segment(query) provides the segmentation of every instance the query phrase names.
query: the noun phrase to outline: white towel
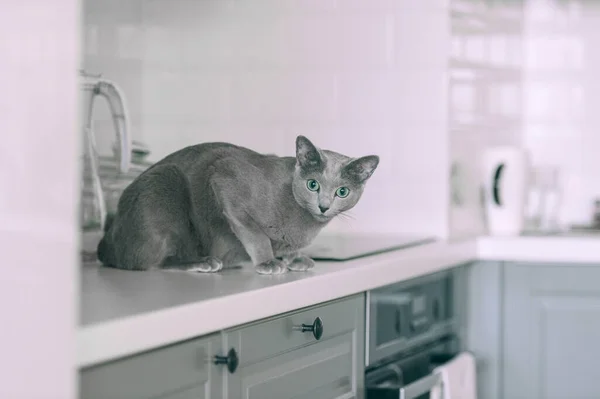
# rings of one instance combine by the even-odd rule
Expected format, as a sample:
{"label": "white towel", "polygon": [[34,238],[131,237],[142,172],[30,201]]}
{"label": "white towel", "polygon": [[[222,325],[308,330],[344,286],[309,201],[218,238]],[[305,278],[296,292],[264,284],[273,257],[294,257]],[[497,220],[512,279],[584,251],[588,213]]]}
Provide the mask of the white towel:
{"label": "white towel", "polygon": [[476,370],[475,359],[473,355],[467,352],[463,352],[445,364],[434,369],[433,373],[439,373],[443,382],[430,391],[430,399],[477,399],[476,386]]}

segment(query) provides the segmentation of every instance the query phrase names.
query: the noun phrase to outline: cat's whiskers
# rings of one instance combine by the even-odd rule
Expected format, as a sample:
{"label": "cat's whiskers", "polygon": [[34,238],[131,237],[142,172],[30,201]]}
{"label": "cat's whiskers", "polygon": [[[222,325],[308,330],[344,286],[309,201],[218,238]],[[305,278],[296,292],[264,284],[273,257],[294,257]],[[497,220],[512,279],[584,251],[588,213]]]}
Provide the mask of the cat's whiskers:
{"label": "cat's whiskers", "polygon": [[355,221],[356,219],[354,216],[347,211],[343,212],[341,212],[337,215],[342,217],[342,219],[346,220],[350,220]]}

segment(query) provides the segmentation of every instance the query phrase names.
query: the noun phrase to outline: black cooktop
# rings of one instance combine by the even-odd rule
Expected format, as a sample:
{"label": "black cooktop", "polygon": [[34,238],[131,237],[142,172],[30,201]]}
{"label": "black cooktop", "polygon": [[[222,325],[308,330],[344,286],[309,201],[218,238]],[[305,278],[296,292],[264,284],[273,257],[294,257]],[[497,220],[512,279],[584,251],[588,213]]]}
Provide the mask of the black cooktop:
{"label": "black cooktop", "polygon": [[436,238],[430,236],[387,234],[369,234],[365,233],[357,234],[338,234],[328,233],[317,236],[311,245],[301,251],[315,260],[340,261],[344,261],[391,251],[403,249],[425,244],[435,242]]}

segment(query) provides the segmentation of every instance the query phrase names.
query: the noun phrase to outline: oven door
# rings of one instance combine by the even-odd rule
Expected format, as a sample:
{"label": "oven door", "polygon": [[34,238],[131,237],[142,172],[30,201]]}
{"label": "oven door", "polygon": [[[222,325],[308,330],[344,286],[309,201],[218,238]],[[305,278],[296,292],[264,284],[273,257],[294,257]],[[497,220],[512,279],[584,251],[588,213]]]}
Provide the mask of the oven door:
{"label": "oven door", "polygon": [[443,336],[454,333],[457,329],[453,306],[453,293],[454,271],[443,271],[408,282],[404,282],[372,290],[367,293],[367,336],[366,365],[372,365],[378,363],[389,357]]}
{"label": "oven door", "polygon": [[379,385],[367,387],[366,398],[367,399],[429,399],[431,390],[438,385],[441,384],[441,377],[437,374],[429,374],[414,382],[403,387],[391,385],[386,383]]}
{"label": "oven door", "polygon": [[433,352],[428,350],[407,357],[403,357],[389,363],[367,372],[365,377],[366,395],[366,399],[429,399],[431,390],[435,387],[441,384],[441,375],[431,373],[434,368],[443,364],[449,361],[454,357],[456,353],[446,354],[447,353]]}

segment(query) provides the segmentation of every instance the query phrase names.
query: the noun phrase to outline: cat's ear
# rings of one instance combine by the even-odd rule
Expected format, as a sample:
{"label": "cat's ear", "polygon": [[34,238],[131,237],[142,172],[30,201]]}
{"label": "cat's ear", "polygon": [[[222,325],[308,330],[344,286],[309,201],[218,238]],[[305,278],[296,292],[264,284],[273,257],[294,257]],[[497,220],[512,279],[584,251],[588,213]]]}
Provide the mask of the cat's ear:
{"label": "cat's ear", "polygon": [[305,137],[301,135],[296,138],[296,156],[297,162],[300,167],[304,169],[320,168],[322,164],[321,156],[317,148],[312,143],[312,142]]}
{"label": "cat's ear", "polygon": [[379,157],[375,155],[370,155],[353,160],[349,164],[345,166],[342,172],[342,177],[349,179],[357,183],[362,183],[369,179],[377,167],[379,162]]}

